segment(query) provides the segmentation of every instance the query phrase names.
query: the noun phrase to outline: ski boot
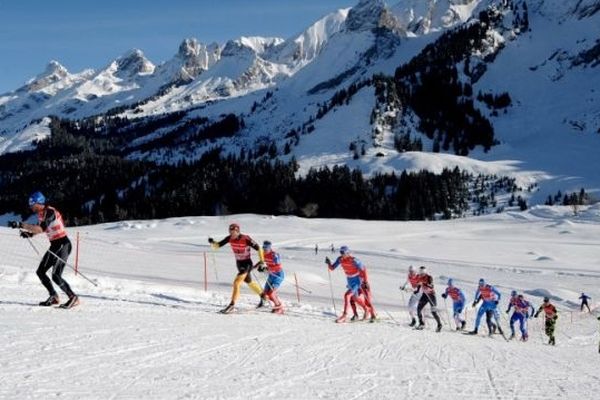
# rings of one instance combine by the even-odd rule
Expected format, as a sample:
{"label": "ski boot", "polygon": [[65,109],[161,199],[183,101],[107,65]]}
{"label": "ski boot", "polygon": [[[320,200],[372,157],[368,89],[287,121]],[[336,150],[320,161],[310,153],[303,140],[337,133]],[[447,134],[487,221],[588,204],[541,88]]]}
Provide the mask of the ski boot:
{"label": "ski boot", "polygon": [[464,329],[466,325],[466,321],[462,321],[461,324],[460,329],[461,331],[464,330]]}
{"label": "ski boot", "polygon": [[474,329],[473,331],[469,331],[468,334],[473,335],[477,335],[478,333],[478,329]]}
{"label": "ski boot", "polygon": [[528,336],[527,334],[523,334],[521,339],[524,343],[525,342],[528,340]]}
{"label": "ski boot", "polygon": [[234,302],[230,303],[223,309],[219,311],[220,313],[224,314],[228,314],[234,311]]}
{"label": "ski boot", "polygon": [[555,344],[555,338],[553,337],[551,337],[548,344],[554,346]]}
{"label": "ski boot", "polygon": [[66,302],[61,305],[60,304],[60,308],[65,309],[69,309],[79,305],[79,299],[77,295],[73,295],[69,297],[69,298]]}
{"label": "ski boot", "polygon": [[265,303],[264,298],[261,297],[260,301],[259,302],[256,307],[257,309],[265,307]]}
{"label": "ski boot", "polygon": [[59,304],[59,297],[56,293],[55,295],[50,295],[48,299],[39,303],[39,306],[49,307],[50,306]]}
{"label": "ski boot", "polygon": [[514,332],[510,335],[509,340],[513,340],[515,337],[515,333]]}
{"label": "ski boot", "polygon": [[420,323],[420,324],[415,327],[416,330],[423,330],[425,326],[425,325]]}
{"label": "ski boot", "polygon": [[359,319],[359,318],[358,314],[355,313],[350,319],[351,322],[358,321]]}
{"label": "ski boot", "polygon": [[345,323],[346,321],[346,315],[345,313],[341,315],[334,321],[337,323]]}
{"label": "ski boot", "polygon": [[411,323],[409,325],[410,327],[414,327],[415,326],[417,321],[416,320],[415,318],[412,318]]}
{"label": "ski boot", "polygon": [[436,332],[440,332],[442,329],[442,325],[440,324],[438,324],[436,330]]}

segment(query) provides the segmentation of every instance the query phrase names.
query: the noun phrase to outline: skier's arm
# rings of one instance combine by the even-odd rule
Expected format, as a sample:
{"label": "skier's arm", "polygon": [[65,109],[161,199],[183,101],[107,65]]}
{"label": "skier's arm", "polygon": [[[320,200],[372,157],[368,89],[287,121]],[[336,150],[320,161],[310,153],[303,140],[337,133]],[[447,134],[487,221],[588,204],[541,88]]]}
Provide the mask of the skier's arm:
{"label": "skier's arm", "polygon": [[34,235],[42,233],[56,220],[56,213],[51,209],[46,209],[44,219],[37,225],[25,223],[22,223],[20,229],[24,231],[28,232]]}
{"label": "skier's arm", "polygon": [[539,315],[543,308],[543,306],[540,306],[538,310],[537,311],[536,313],[535,311],[534,317],[537,318],[538,318]]}
{"label": "skier's arm", "polygon": [[474,299],[474,300],[472,304],[472,307],[476,307],[477,304],[480,300],[480,291],[478,288],[475,294]]}
{"label": "skier's arm", "polygon": [[230,235],[229,235],[222,240],[218,242],[217,242],[211,237],[209,237],[208,241],[212,248],[215,250],[220,249],[218,248],[222,247],[228,243],[230,239]]}
{"label": "skier's arm", "polygon": [[264,264],[264,252],[262,248],[251,238],[248,236],[246,240],[246,244],[258,252],[260,262],[263,262]]}
{"label": "skier's arm", "polygon": [[492,287],[492,290],[494,294],[496,294],[497,297],[496,302],[498,303],[501,298],[501,293],[494,287]]}
{"label": "skier's arm", "polygon": [[446,299],[448,295],[448,286],[443,293],[441,295],[442,298]]}
{"label": "skier's arm", "polygon": [[506,313],[509,313],[511,308],[512,308],[513,304],[512,300],[510,301],[509,302],[507,310],[506,308]]}
{"label": "skier's arm", "polygon": [[339,266],[340,262],[340,257],[339,257],[335,260],[333,264],[331,262],[328,256],[325,259],[325,262],[328,266],[329,270],[333,270],[337,268]]}
{"label": "skier's arm", "polygon": [[464,303],[466,302],[466,297],[462,289],[459,289],[459,297],[461,302]]}

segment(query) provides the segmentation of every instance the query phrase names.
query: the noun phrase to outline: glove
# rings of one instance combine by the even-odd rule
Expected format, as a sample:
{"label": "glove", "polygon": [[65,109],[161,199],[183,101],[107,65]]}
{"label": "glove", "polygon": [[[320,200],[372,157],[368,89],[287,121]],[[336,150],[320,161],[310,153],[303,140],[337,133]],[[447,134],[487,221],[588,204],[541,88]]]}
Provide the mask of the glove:
{"label": "glove", "polygon": [[477,305],[477,303],[475,302],[472,303],[472,308],[475,308]]}
{"label": "glove", "polygon": [[331,265],[331,259],[330,261],[329,257],[326,256],[325,258],[325,262],[327,265]]}
{"label": "glove", "polygon": [[211,237],[208,238],[208,243],[211,244],[215,243],[214,239]]}
{"label": "glove", "polygon": [[34,236],[33,233],[26,231],[20,231],[20,237],[23,238],[30,238]]}
{"label": "glove", "polygon": [[447,294],[445,293],[444,293],[440,295],[442,296],[441,297],[445,299],[447,298]]}
{"label": "glove", "polygon": [[9,227],[13,229],[20,228],[22,227],[22,222],[12,221],[10,221],[7,223],[8,227]]}
{"label": "glove", "polygon": [[534,318],[538,318],[538,314],[539,315],[537,312],[534,316]]}
{"label": "glove", "polygon": [[265,264],[263,262],[259,262],[258,264],[257,262],[257,269],[259,272],[263,272],[267,269]]}
{"label": "glove", "polygon": [[406,289],[406,285],[404,285],[400,287],[401,292],[402,291],[405,291]]}
{"label": "glove", "polygon": [[499,303],[498,299],[497,301],[496,299],[494,302],[495,305],[498,305]]}
{"label": "glove", "polygon": [[511,311],[507,309],[505,312],[506,312],[507,314]]}
{"label": "glove", "polygon": [[366,291],[370,290],[370,286],[368,282],[366,281],[361,284],[362,289],[366,290]]}

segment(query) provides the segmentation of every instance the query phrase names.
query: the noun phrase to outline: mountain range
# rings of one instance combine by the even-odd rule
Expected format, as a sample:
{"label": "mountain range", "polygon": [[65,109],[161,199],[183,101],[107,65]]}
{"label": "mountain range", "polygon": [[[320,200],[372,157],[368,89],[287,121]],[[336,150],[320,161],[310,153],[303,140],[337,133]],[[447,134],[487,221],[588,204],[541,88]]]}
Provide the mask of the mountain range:
{"label": "mountain range", "polygon": [[[219,145],[228,153],[251,152],[284,160],[296,159],[303,174],[310,168],[345,164],[370,176],[378,172],[427,170],[435,172],[456,166],[471,173],[513,177],[520,188],[531,188],[526,195],[531,203],[541,203],[558,191],[566,193],[584,189],[593,195],[600,187],[600,161],[594,155],[600,141],[600,0],[404,0],[390,5],[381,0],[360,0],[353,8],[334,11],[292,38],[243,37],[223,43],[206,44],[194,38],[184,39],[173,59],[156,65],[135,48],[102,67],[71,73],[57,61],[51,61],[44,71],[14,91],[0,95],[0,154],[35,148],[37,142],[49,136],[52,119],[70,120],[93,125],[100,131],[116,119],[123,128],[152,125],[122,147],[125,158],[168,164],[194,160]],[[229,134],[205,136],[197,132],[223,119],[230,114],[242,121],[240,128]]]}

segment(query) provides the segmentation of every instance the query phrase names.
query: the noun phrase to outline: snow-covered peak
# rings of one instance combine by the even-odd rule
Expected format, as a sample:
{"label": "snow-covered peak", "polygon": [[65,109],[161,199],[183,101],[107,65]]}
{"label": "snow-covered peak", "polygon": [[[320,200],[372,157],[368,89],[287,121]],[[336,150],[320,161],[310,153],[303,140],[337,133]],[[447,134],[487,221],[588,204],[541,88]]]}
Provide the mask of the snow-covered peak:
{"label": "snow-covered peak", "polygon": [[450,27],[458,23],[467,21],[481,0],[403,0],[392,7],[391,11],[405,30],[418,34],[426,34],[431,31],[434,31]]}
{"label": "snow-covered peak", "polygon": [[235,41],[243,46],[250,48],[257,54],[262,54],[266,51],[284,42],[283,38],[278,38],[252,37],[244,37],[244,36]]}
{"label": "snow-covered peak", "polygon": [[323,47],[333,35],[339,32],[343,27],[350,9],[341,9],[333,13],[329,14],[312,25],[299,35],[291,38],[275,48],[271,59],[289,65],[294,65],[298,64],[303,65],[311,61],[319,54]]}
{"label": "snow-covered peak", "polygon": [[30,92],[37,91],[41,90],[61,80],[66,78],[70,75],[67,69],[57,61],[53,60],[48,63],[44,72],[27,82],[27,83],[22,89]]}
{"label": "snow-covered peak", "polygon": [[529,0],[527,1],[530,11],[546,17],[559,19],[574,18],[582,19],[600,13],[600,0],[581,0],[575,1],[553,0]]}
{"label": "snow-covered peak", "polygon": [[134,49],[127,52],[116,60],[116,68],[115,75],[123,78],[132,77],[139,74],[149,74],[154,71],[155,67],[144,55],[142,51],[138,49]]}
{"label": "snow-covered peak", "polygon": [[398,22],[391,12],[389,10],[383,0],[361,0],[358,4],[349,11],[346,21],[346,28],[350,31],[361,31],[372,30],[378,28],[387,28],[391,30],[397,30],[399,27]]}

